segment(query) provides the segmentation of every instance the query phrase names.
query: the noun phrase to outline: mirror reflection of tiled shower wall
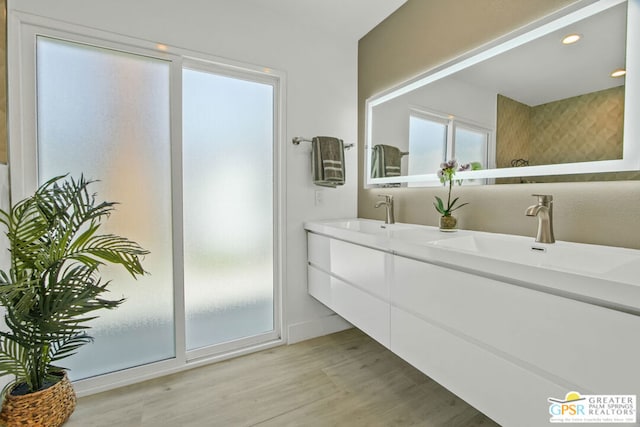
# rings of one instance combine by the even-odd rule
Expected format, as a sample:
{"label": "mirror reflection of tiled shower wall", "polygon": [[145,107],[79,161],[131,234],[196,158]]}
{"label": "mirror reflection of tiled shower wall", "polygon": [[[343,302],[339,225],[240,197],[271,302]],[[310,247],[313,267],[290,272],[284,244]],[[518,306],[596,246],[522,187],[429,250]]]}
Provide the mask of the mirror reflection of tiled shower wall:
{"label": "mirror reflection of tiled shower wall", "polygon": [[[496,135],[496,163],[498,167],[511,167],[513,159],[526,159],[531,166],[538,165],[621,159],[623,142],[624,96],[624,86],[617,87],[531,107],[498,94],[497,130]],[[590,180],[603,180],[609,175],[613,177],[619,174],[594,174]],[[498,183],[509,183],[519,181],[512,179],[499,179]],[[572,176],[557,179],[564,181],[571,180]],[[550,181],[546,178],[535,178],[535,181]],[[635,175],[627,178],[634,179]]]}
{"label": "mirror reflection of tiled shower wall", "polygon": [[528,161],[531,156],[530,152],[531,140],[531,107],[507,97],[498,94],[497,101],[496,153],[496,167],[500,168],[511,167],[514,160],[522,159]]}
{"label": "mirror reflection of tiled shower wall", "polygon": [[532,121],[531,144],[532,164],[550,164],[600,160],[613,160],[622,158],[624,110],[624,85],[613,88],[582,95],[537,106],[532,109]]}

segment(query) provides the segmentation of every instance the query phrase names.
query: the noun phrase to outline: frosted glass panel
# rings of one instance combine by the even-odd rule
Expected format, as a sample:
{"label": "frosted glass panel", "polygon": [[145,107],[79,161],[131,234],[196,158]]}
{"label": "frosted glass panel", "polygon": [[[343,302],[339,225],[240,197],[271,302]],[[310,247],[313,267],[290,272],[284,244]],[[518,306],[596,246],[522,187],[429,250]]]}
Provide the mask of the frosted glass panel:
{"label": "frosted glass panel", "polygon": [[457,127],[455,133],[455,157],[458,161],[459,164],[463,164],[475,162],[479,163],[482,168],[486,168],[487,148],[487,140],[488,136],[486,132],[479,131]]}
{"label": "frosted glass panel", "polygon": [[128,300],[116,310],[100,312],[101,317],[92,323],[95,342],[84,347],[67,362],[73,380],[174,357],[171,214],[170,154],[169,64],[161,60],[40,37],[37,42],[38,164],[39,178],[42,182],[53,176],[68,173],[75,177],[83,174],[89,178],[101,180],[93,188],[100,198],[121,203],[104,227],[105,231],[123,235],[137,241],[151,252],[142,265],[152,274],[136,280],[118,270],[105,270],[105,276],[113,280],[110,297],[124,297]]}
{"label": "frosted glass panel", "polygon": [[274,330],[273,289],[273,165],[272,158],[273,136],[273,86],[266,84],[204,72],[185,69],[183,73],[183,137],[186,336],[188,350],[261,334]]}
{"label": "frosted glass panel", "polygon": [[447,125],[442,123],[411,115],[409,125],[409,151],[410,153],[408,167],[409,175],[435,173],[439,168],[446,155],[447,131]]}

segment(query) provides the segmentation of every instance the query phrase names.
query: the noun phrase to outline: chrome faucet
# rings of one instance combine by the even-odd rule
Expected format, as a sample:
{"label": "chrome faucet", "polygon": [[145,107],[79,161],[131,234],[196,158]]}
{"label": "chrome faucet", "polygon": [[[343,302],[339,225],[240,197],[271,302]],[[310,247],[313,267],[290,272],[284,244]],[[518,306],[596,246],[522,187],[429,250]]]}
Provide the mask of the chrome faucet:
{"label": "chrome faucet", "polygon": [[533,194],[532,196],[537,197],[538,201],[536,205],[531,206],[527,208],[525,214],[529,216],[538,218],[538,227],[536,239],[536,242],[543,243],[554,243],[555,241],[553,230],[553,196],[547,195]]}
{"label": "chrome faucet", "polygon": [[394,207],[393,196],[389,195],[378,195],[378,197],[384,197],[385,201],[380,201],[375,204],[375,208],[378,208],[382,206],[386,206],[386,215],[385,224],[395,224],[394,211]]}

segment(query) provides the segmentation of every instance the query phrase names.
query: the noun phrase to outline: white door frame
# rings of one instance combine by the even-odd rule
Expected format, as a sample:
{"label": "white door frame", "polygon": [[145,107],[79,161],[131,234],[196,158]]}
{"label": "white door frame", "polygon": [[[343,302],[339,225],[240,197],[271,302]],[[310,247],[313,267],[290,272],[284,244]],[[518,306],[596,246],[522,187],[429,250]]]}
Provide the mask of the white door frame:
{"label": "white door frame", "polygon": [[[71,24],[20,12],[10,11],[8,21],[8,49],[9,161],[11,197],[15,202],[33,193],[38,184],[37,170],[36,63],[35,47],[36,37],[40,35],[143,55],[171,62],[170,94],[171,98],[171,162],[174,284],[175,358],[81,380],[74,383],[78,395],[87,395],[138,382],[283,344],[287,341],[285,323],[284,295],[285,271],[285,229],[286,183],[285,128],[286,76],[284,72],[263,67],[233,61],[202,53]],[[235,73],[263,82],[270,81],[274,88],[273,200],[274,204],[274,332],[265,340],[248,339],[232,346],[222,345],[202,351],[186,352],[184,290],[183,276],[182,149],[181,105],[182,70],[184,63],[209,69]]]}

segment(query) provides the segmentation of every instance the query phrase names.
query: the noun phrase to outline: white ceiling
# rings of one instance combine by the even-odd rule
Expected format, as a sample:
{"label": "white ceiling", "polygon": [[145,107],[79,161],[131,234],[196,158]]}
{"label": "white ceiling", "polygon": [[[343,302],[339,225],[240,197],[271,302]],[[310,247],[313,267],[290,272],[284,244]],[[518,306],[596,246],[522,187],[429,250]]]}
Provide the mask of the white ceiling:
{"label": "white ceiling", "polygon": [[311,31],[321,28],[324,32],[329,32],[341,38],[357,41],[406,2],[408,0],[253,0],[256,4],[273,11],[293,22],[305,23]]}
{"label": "white ceiling", "polygon": [[[625,67],[626,15],[626,2],[596,15],[549,34],[520,47],[504,53],[455,74],[454,78],[501,94],[530,106],[534,106],[587,93],[598,91],[624,84],[624,79],[614,79],[609,76],[613,70]],[[561,40],[566,34],[578,33],[583,37],[577,44],[566,46],[561,44]]]}

